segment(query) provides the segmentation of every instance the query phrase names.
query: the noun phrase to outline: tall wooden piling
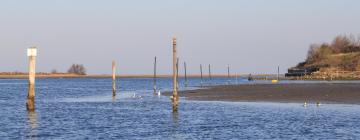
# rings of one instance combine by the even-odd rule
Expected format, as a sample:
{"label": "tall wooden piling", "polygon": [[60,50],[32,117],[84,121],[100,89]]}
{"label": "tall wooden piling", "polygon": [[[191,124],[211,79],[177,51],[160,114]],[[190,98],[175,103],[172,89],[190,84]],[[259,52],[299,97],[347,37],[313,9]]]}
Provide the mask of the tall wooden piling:
{"label": "tall wooden piling", "polygon": [[177,44],[175,36],[172,41],[173,41],[173,94],[172,98],[173,108],[173,112],[177,112],[178,110],[178,104],[179,98],[178,100],[177,84],[177,72],[178,74],[177,67],[177,53],[176,46]]}
{"label": "tall wooden piling", "polygon": [[28,48],[27,53],[28,58],[29,56],[29,74],[28,93],[26,106],[28,111],[34,111],[35,109],[35,84],[36,68],[36,64],[37,48],[35,47],[30,47],[32,48]]}
{"label": "tall wooden piling", "polygon": [[228,84],[230,84],[230,66],[228,64],[227,70],[228,80]]}
{"label": "tall wooden piling", "polygon": [[187,72],[187,66],[185,61],[184,64],[184,68],[185,82],[185,87],[189,86],[188,85]]}
{"label": "tall wooden piling", "polygon": [[209,71],[209,79],[212,80],[211,69],[211,65],[209,63],[208,67]]}
{"label": "tall wooden piling", "polygon": [[179,58],[177,58],[176,67],[176,72],[177,86],[177,92],[179,89]]}
{"label": "tall wooden piling", "polygon": [[114,60],[112,63],[112,87],[113,95],[112,93],[113,97],[116,96],[116,63]]}
{"label": "tall wooden piling", "polygon": [[201,87],[203,83],[203,71],[202,64],[200,64],[200,69],[201,83]]}
{"label": "tall wooden piling", "polygon": [[157,57],[155,57],[154,62],[154,71],[153,82],[153,86],[154,94],[156,94],[157,90],[157,84],[156,86],[157,80],[156,82],[157,78],[157,72],[156,74],[157,70]]}
{"label": "tall wooden piling", "polygon": [[280,74],[280,69],[278,65],[277,70],[277,79],[279,82],[279,74],[280,76],[279,72]]}

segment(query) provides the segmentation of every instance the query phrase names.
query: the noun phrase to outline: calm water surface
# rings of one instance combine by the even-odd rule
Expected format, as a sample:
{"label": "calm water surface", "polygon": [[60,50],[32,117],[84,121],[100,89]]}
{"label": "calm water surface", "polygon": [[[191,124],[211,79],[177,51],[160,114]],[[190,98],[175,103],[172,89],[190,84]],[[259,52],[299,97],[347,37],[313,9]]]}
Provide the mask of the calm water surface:
{"label": "calm water surface", "polygon": [[[173,114],[169,97],[152,95],[152,79],[117,79],[118,91],[117,98],[112,98],[111,79],[38,79],[36,87],[36,112],[27,112],[25,106],[27,91],[27,80],[3,79],[0,83],[0,139],[360,139],[360,105],[323,105],[319,107],[312,105],[305,108],[300,104],[268,103],[254,103],[206,102],[181,100],[179,114]],[[171,90],[171,79],[163,78],[158,80],[161,91]],[[181,89],[192,89],[199,85],[200,80],[195,78],[190,80],[191,87],[185,88],[181,84]],[[217,78],[212,81],[212,85],[226,84],[228,79]],[[240,84],[246,84],[246,80],[238,80]]]}

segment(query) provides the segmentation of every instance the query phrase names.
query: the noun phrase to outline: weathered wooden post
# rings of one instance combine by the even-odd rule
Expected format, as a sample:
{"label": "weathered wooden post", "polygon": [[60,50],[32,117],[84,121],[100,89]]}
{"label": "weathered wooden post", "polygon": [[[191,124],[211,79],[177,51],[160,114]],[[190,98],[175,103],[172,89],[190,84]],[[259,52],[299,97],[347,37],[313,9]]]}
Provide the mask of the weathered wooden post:
{"label": "weathered wooden post", "polygon": [[200,69],[201,83],[201,87],[203,83],[203,71],[202,64],[200,64]]}
{"label": "weathered wooden post", "polygon": [[280,69],[278,65],[277,72],[277,79],[279,82],[279,70],[280,72],[279,68]]}
{"label": "weathered wooden post", "polygon": [[173,39],[173,94],[172,98],[173,108],[173,112],[177,112],[178,110],[178,102],[179,98],[178,100],[177,84],[177,65],[176,67],[177,61],[177,55],[176,46],[177,44],[175,36]]}
{"label": "weathered wooden post", "polygon": [[179,89],[179,58],[177,58],[176,67],[176,73],[177,79],[176,77],[177,81],[177,92]]}
{"label": "weathered wooden post", "polygon": [[154,71],[153,82],[153,86],[154,94],[156,94],[157,90],[156,82],[157,78],[157,74],[156,76],[157,72],[156,74],[157,64],[157,57],[155,57],[154,64]]}
{"label": "weathered wooden post", "polygon": [[35,84],[36,64],[37,49],[36,47],[32,47],[27,49],[27,55],[29,58],[29,78],[28,89],[27,106],[27,110],[30,111],[34,111],[35,109]]}
{"label": "weathered wooden post", "polygon": [[212,80],[211,71],[211,66],[210,63],[208,67],[209,69],[209,79]]}
{"label": "weathered wooden post", "polygon": [[187,66],[185,61],[184,63],[184,67],[185,81],[185,87],[189,86],[188,85],[187,72]]}
{"label": "weathered wooden post", "polygon": [[112,87],[113,95],[112,93],[113,97],[116,96],[116,63],[114,60],[112,63]]}
{"label": "weathered wooden post", "polygon": [[230,84],[230,66],[228,64],[227,70],[228,74],[227,72],[228,76],[228,84]]}

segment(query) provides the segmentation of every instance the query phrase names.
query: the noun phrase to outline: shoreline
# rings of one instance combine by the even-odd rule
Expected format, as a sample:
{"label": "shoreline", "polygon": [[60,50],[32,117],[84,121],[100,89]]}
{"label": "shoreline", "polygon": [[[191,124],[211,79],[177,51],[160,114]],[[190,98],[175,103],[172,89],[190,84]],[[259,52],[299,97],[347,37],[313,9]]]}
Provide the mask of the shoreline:
{"label": "shoreline", "polygon": [[[321,104],[353,104],[360,105],[360,83],[308,83],[296,84],[292,83],[290,84],[256,84],[234,85],[212,86],[202,89],[183,91],[179,92],[180,97],[185,97],[186,100],[207,101],[215,101],[238,102],[258,102],[281,103],[302,103],[306,102],[311,104],[319,102]],[[171,96],[172,92],[167,92],[163,94],[166,96]]]}
{"label": "shoreline", "polygon": [[[36,74],[36,78],[112,78],[112,75],[108,74],[90,75],[85,75],[67,74]],[[18,74],[14,75],[8,74],[0,74],[0,79],[27,79],[29,75],[25,74]],[[152,78],[155,76],[151,75],[140,75],[142,74],[136,75],[129,75],[123,74],[125,75],[116,75],[117,78]],[[157,78],[172,78],[172,75],[162,74],[164,75],[157,75]],[[218,78],[227,78],[227,75],[214,75],[211,77]],[[189,75],[186,77],[190,78],[199,78],[202,76],[198,75]],[[245,77],[241,75],[242,76],[237,76],[240,78],[247,78]],[[179,77],[185,77],[184,75],[179,75]],[[236,78],[236,76],[229,76],[232,78]]]}

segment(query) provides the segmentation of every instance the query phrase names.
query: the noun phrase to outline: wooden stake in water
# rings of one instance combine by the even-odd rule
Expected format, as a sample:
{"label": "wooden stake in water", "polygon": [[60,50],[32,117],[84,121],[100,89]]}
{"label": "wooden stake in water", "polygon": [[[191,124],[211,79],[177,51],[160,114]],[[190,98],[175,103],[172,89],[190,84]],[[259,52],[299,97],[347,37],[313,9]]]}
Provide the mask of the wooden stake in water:
{"label": "wooden stake in water", "polygon": [[112,63],[112,88],[113,94],[112,94],[114,98],[116,95],[116,63],[114,60]]}
{"label": "wooden stake in water", "polygon": [[189,86],[188,85],[187,72],[187,66],[185,61],[184,63],[184,67],[185,81],[185,87]]}
{"label": "wooden stake in water", "polygon": [[208,67],[209,71],[209,79],[212,80],[211,71],[211,66],[210,63]]}
{"label": "wooden stake in water", "polygon": [[27,110],[30,111],[34,111],[35,109],[35,84],[36,64],[37,48],[33,47],[32,47],[27,50],[27,54],[29,58],[29,78],[28,89],[27,104]]}
{"label": "wooden stake in water", "polygon": [[176,47],[177,41],[176,43],[176,39],[174,36],[173,41],[173,94],[172,98],[173,108],[173,112],[177,112],[178,110],[178,104],[179,98],[178,100],[177,84],[177,65],[176,67],[177,61],[177,54]]}
{"label": "wooden stake in water", "polygon": [[200,68],[201,80],[201,87],[203,83],[203,71],[202,64],[200,64]]}
{"label": "wooden stake in water", "polygon": [[277,79],[279,82],[279,70],[280,72],[279,68],[280,69],[278,65],[277,74]]}
{"label": "wooden stake in water", "polygon": [[156,82],[157,78],[157,74],[156,76],[157,72],[156,74],[157,66],[157,57],[155,57],[154,64],[154,74],[153,81],[154,79],[153,83],[154,85],[153,86],[154,94],[156,94],[157,90]]}
{"label": "wooden stake in water", "polygon": [[179,58],[177,58],[176,69],[177,83],[177,92],[179,89]]}
{"label": "wooden stake in water", "polygon": [[230,84],[230,68],[229,64],[227,68],[228,80],[228,84]]}

